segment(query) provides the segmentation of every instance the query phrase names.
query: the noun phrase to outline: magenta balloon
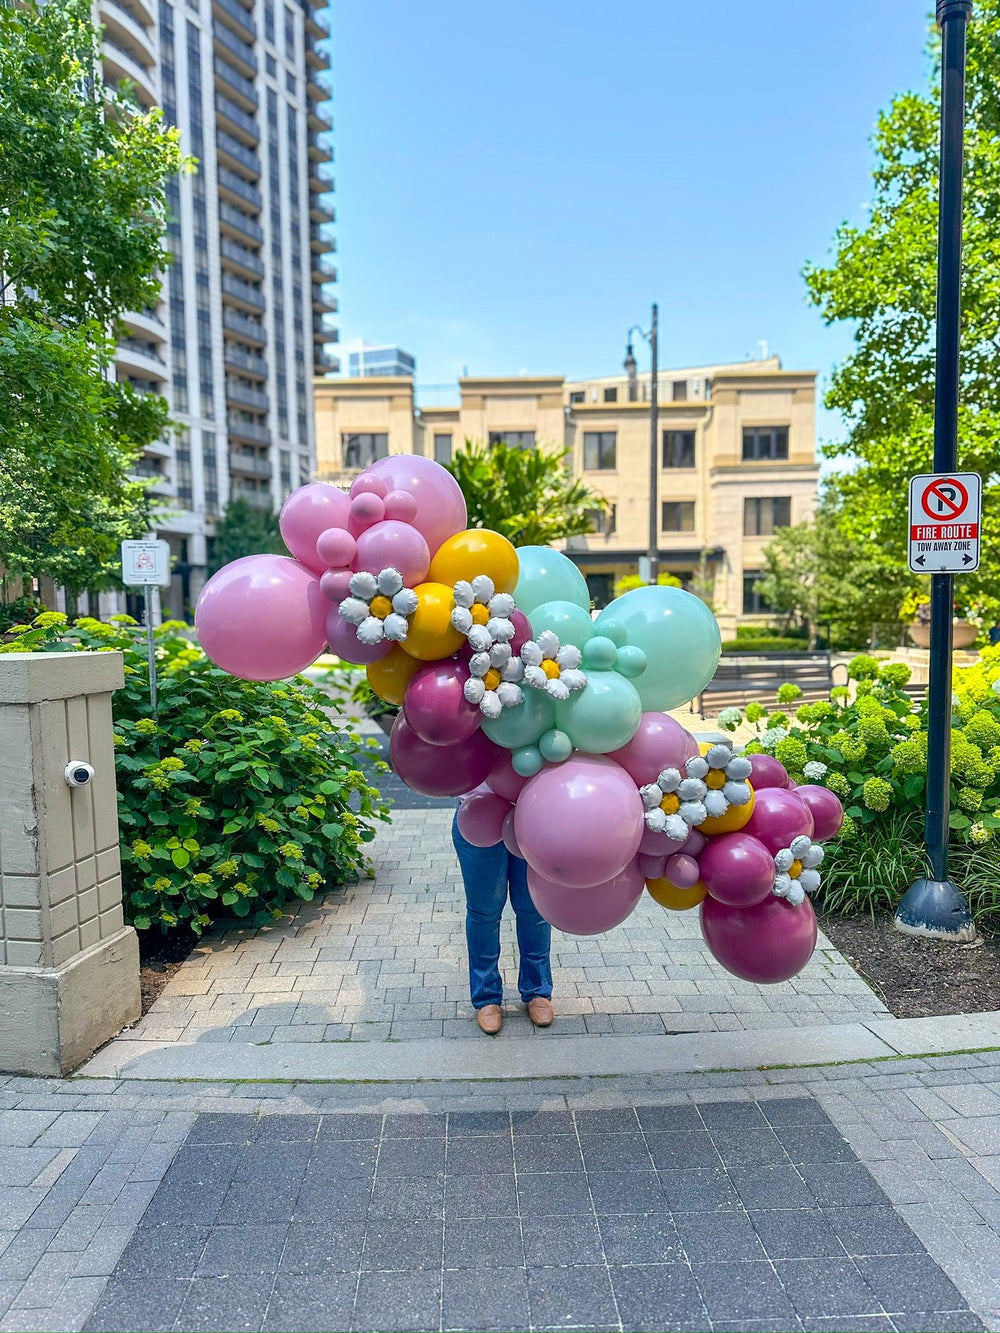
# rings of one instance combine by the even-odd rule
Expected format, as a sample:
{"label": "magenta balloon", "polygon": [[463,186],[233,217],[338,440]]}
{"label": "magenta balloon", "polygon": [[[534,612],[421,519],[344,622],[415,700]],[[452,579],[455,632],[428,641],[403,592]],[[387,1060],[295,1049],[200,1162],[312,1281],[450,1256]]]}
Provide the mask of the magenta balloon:
{"label": "magenta balloon", "polygon": [[338,607],[334,605],[328,609],[325,624],[325,635],[331,651],[343,660],[356,665],[367,665],[380,660],[388,655],[394,645],[389,640],[383,640],[375,645],[366,645],[357,638],[357,627],[344,621],[339,612]]}
{"label": "magenta balloon", "polygon": [[239,558],[220,569],[204,586],[196,604],[195,625],[202,648],[219,668],[247,680],[270,681],[291,677],[310,666],[325,649],[326,639],[324,624],[329,605],[321,593],[318,577],[301,563],[286,556],[259,554]]}
{"label": "magenta balloon", "polygon": [[481,793],[475,792],[463,801],[457,816],[458,828],[463,837],[474,846],[483,848],[494,846],[502,841],[504,822],[511,809],[510,804],[491,792]]}
{"label": "magenta balloon", "polygon": [[448,746],[429,745],[419,738],[400,713],[394,722],[390,737],[390,762],[397,775],[415,791],[432,796],[459,796],[471,791],[485,780],[487,774],[495,762],[499,750],[480,729],[460,744]]}
{"label": "magenta balloon", "polygon": [[534,636],[530,622],[527,616],[518,609],[511,613],[510,619],[515,628],[515,633],[511,643],[512,654],[519,654],[524,644],[533,639]]}
{"label": "magenta balloon", "polygon": [[684,854],[675,854],[667,859],[665,869],[665,877],[678,888],[689,888],[698,883],[700,876],[698,861],[694,857]]}
{"label": "magenta balloon", "polygon": [[755,791],[762,788],[785,788],[788,783],[788,774],[784,767],[776,758],[763,754],[754,754],[746,756],[751,764],[752,770],[749,781]]}
{"label": "magenta balloon", "polygon": [[513,856],[523,860],[523,854],[514,831],[514,819],[515,813],[514,808],[508,804],[508,812],[505,818],[502,831],[502,839],[509,853]]}
{"label": "magenta balloon", "polygon": [[761,842],[742,831],[713,837],[701,854],[698,864],[701,878],[712,896],[731,906],[748,907],[761,901],[772,892],[776,873],[773,856]]}
{"label": "magenta balloon", "polygon": [[759,984],[773,984],[788,980],[802,970],[812,955],[817,941],[817,922],[811,902],[807,899],[796,907],[772,894],[755,906],[741,909],[729,906],[708,896],[701,904],[701,926],[703,937],[714,958],[731,973],[747,981]]}
{"label": "magenta balloon", "polygon": [[369,466],[368,474],[385,482],[390,491],[403,490],[412,494],[417,503],[417,511],[413,523],[425,537],[432,556],[444,541],[467,527],[467,507],[460,488],[449,472],[431,459],[416,455],[400,454],[381,458]]}
{"label": "magenta balloon", "polygon": [[637,732],[627,744],[609,756],[624,768],[639,786],[655,781],[661,771],[669,767],[680,768],[687,759],[699,754],[699,746],[694,737],[673,718],[663,712],[644,712]]}
{"label": "magenta balloon", "polygon": [[744,827],[743,832],[759,840],[772,854],[788,846],[794,838],[801,835],[813,836],[815,826],[810,808],[797,792],[779,788],[763,788],[755,793],[754,809],[750,819]]}
{"label": "magenta balloon", "polygon": [[316,553],[325,570],[339,570],[350,565],[356,554],[356,541],[346,530],[339,528],[330,528],[322,533],[316,543]]}
{"label": "magenta balloon", "polygon": [[647,854],[640,851],[637,859],[639,867],[646,879],[656,879],[664,877],[666,873],[666,865],[669,858],[665,855]]}
{"label": "magenta balloon", "polygon": [[321,535],[330,528],[346,528],[350,504],[348,496],[337,487],[324,483],[311,483],[297,489],[287,497],[280,512],[279,525],[282,537],[291,554],[312,570],[321,572],[327,567],[317,554],[317,542]]}
{"label": "magenta balloon", "polygon": [[814,825],[813,837],[817,841],[821,842],[834,837],[842,825],[844,816],[843,806],[835,794],[825,787],[809,784],[803,784],[795,787],[795,795],[807,805],[813,817]]}
{"label": "magenta balloon", "polygon": [[417,504],[413,495],[406,491],[397,490],[386,493],[385,498],[385,510],[387,518],[411,524],[417,513]]}
{"label": "magenta balloon", "polygon": [[540,914],[555,927],[569,934],[591,935],[612,929],[632,914],[642,895],[645,881],[637,862],[633,859],[621,872],[608,882],[585,888],[573,888],[548,880],[529,866],[527,876],[530,894]]}
{"label": "magenta balloon", "polygon": [[329,601],[338,603],[350,595],[349,582],[353,572],[349,569],[337,569],[335,570],[326,570],[320,577],[320,587],[323,594]]}
{"label": "magenta balloon", "polygon": [[511,752],[504,750],[497,762],[491,770],[486,780],[491,789],[511,803],[517,800],[528,779],[513,770]]}
{"label": "magenta balloon", "polygon": [[451,659],[443,659],[423,666],[412,676],[404,691],[403,710],[408,724],[422,741],[436,746],[449,746],[463,741],[479,729],[482,718],[481,709],[465,700],[463,688],[470,675],[467,666]]}
{"label": "magenta balloon", "polygon": [[406,586],[412,588],[425,580],[430,562],[430,555],[426,541],[420,532],[410,524],[390,519],[377,523],[362,532],[357,539],[357,553],[354,563],[355,568],[376,574],[388,567],[395,567],[400,573]]}
{"label": "magenta balloon", "polygon": [[560,765],[546,768],[529,780],[516,801],[515,833],[526,859],[541,877],[562,884],[583,888],[612,881],[637,854],[645,827],[641,800],[633,780],[607,756],[577,753]]}

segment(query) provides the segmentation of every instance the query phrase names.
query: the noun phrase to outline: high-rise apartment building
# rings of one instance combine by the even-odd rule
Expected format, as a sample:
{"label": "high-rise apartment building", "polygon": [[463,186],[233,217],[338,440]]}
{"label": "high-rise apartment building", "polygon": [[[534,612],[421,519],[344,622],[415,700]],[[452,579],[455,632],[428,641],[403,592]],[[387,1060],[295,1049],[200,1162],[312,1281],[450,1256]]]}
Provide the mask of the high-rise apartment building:
{"label": "high-rise apartment building", "polygon": [[343,360],[349,377],[367,377],[390,376],[414,377],[416,369],[415,358],[409,353],[395,345],[371,344],[360,338],[342,343]]}
{"label": "high-rise apartment building", "polygon": [[327,111],[328,20],[321,5],[305,0],[97,0],[106,79],[129,79],[142,106],[161,105],[167,122],[180,128],[183,150],[198,160],[197,171],[168,182],[168,247],[172,254],[158,307],[126,316],[127,334],[118,346],[117,375],[167,397],[176,426],[169,438],[148,448],[139,466],[162,505],[156,532],[171,543],[175,579],[161,600],[173,614],[190,608],[208,572],[215,521],[230,499],[239,496],[255,507],[271,509],[314,472],[313,375],[340,368],[326,346],[337,341],[334,295],[331,119]]}

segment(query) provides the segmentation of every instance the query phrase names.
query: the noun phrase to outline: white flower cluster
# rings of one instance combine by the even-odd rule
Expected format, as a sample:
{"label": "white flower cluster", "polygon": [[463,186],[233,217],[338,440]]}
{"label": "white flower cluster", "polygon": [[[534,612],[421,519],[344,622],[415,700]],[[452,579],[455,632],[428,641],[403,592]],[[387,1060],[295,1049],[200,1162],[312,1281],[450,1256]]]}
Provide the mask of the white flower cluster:
{"label": "white flower cluster", "polygon": [[788,848],[781,849],[774,857],[776,875],[773,891],[776,895],[785,898],[792,906],[798,906],[803,902],[805,895],[814,893],[820,887],[821,879],[818,869],[824,857],[823,848],[805,835],[801,835],[792,840]]}
{"label": "white flower cluster", "polygon": [[639,789],[646,812],[644,821],[651,830],[664,833],[674,841],[684,841],[691,828],[702,824],[706,819],[720,817],[732,805],[745,805],[751,798],[751,789],[747,781],[752,771],[751,761],[742,756],[735,756],[729,743],[720,743],[711,747],[704,756],[694,756],[685,762],[683,771],[673,767],[663,770],[655,782]]}
{"label": "white flower cluster", "polygon": [[531,687],[546,691],[555,701],[563,701],[569,697],[570,692],[583,689],[587,683],[587,676],[579,668],[582,657],[580,650],[573,645],[561,646],[558,636],[549,629],[541,633],[538,638],[523,645],[520,656],[524,666],[524,682]]}
{"label": "white flower cluster", "polygon": [[734,729],[741,723],[743,716],[741,709],[735,706],[731,706],[721,710],[717,719],[719,726],[726,730]]}
{"label": "white flower cluster", "polygon": [[824,777],[828,770],[828,766],[820,761],[811,760],[804,765],[803,774],[813,782],[818,782]]}
{"label": "white flower cluster", "polygon": [[507,644],[515,637],[515,627],[510,617],[515,609],[514,597],[509,594],[496,593],[494,581],[486,575],[478,575],[471,581],[461,580],[454,586],[453,593],[456,605],[451,615],[451,625],[465,636],[475,653],[487,652],[496,644]]}
{"label": "white flower cluster", "polygon": [[523,693],[519,684],[524,674],[524,667],[520,658],[513,655],[509,643],[495,643],[487,650],[473,654],[469,661],[470,675],[463,688],[464,696],[469,703],[477,704],[486,718],[497,718],[504,708],[516,707],[523,702]]}
{"label": "white flower cluster", "polygon": [[768,748],[772,747],[785,738],[788,734],[787,728],[782,727],[772,727],[765,730],[760,737],[760,743],[763,747]]}
{"label": "white flower cluster", "polygon": [[379,643],[386,639],[401,643],[407,638],[409,618],[417,608],[418,600],[415,591],[404,586],[403,577],[397,569],[388,566],[377,575],[364,571],[353,574],[348,584],[351,595],[339,603],[339,612],[344,621],[355,626],[359,642],[371,646]]}

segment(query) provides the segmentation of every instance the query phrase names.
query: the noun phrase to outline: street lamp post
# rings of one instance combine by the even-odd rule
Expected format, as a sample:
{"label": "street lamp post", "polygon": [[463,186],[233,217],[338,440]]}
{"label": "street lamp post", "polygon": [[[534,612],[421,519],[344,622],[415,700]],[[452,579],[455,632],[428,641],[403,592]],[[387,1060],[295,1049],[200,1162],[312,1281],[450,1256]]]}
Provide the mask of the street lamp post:
{"label": "street lamp post", "polygon": [[637,332],[649,342],[651,350],[650,441],[649,474],[650,494],[649,499],[648,584],[656,585],[658,577],[658,542],[659,536],[658,503],[658,305],[654,303],[651,309],[651,323],[649,332],[636,325],[628,331],[627,351],[624,366],[628,376],[629,401],[635,401],[637,396],[636,363],[633,350],[632,335]]}

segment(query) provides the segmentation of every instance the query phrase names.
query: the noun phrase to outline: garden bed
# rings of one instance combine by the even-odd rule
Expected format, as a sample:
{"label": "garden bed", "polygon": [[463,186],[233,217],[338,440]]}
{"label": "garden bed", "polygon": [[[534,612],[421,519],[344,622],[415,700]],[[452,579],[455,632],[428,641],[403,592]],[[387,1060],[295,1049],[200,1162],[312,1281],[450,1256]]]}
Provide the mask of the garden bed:
{"label": "garden bed", "polygon": [[179,969],[198,940],[189,928],[167,934],[151,931],[139,932],[140,968],[140,980],[143,1016],[149,1011],[170,979]]}
{"label": "garden bed", "polygon": [[995,936],[982,936],[972,945],[956,945],[937,942],[897,933],[890,916],[871,918],[868,914],[848,917],[827,915],[820,920],[822,930],[898,1019],[1000,1010],[1000,939]]}

